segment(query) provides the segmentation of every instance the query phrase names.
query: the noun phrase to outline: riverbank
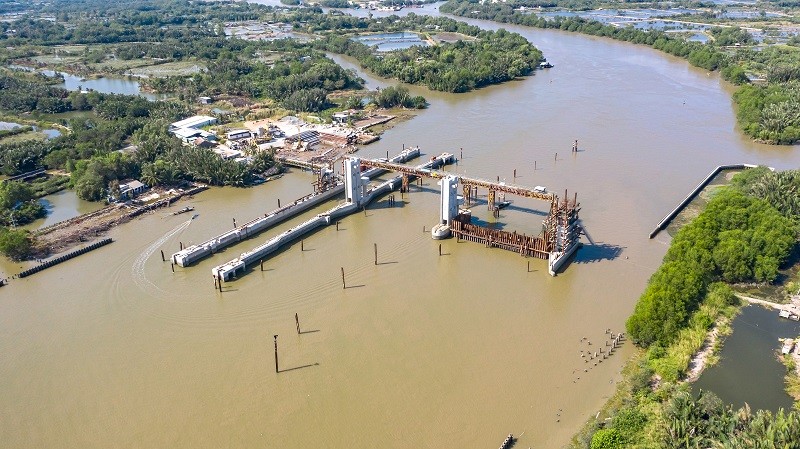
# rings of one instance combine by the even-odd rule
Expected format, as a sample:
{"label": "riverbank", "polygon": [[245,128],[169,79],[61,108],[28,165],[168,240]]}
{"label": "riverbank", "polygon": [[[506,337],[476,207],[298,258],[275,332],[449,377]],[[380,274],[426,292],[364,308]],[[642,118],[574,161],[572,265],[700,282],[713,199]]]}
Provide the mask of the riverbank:
{"label": "riverbank", "polygon": [[144,213],[153,212],[159,209],[167,208],[183,197],[189,197],[208,188],[207,186],[200,184],[194,184],[186,188],[173,189],[160,193],[156,193],[156,197],[147,203],[140,203],[130,202],[122,204],[111,204],[97,211],[81,215],[34,231],[35,241],[34,253],[37,258],[41,258],[69,250],[78,245],[103,235],[113,227],[123,224]]}
{"label": "riverbank", "polygon": [[795,400],[794,408],[800,410],[800,336],[795,341],[795,346],[794,350],[787,354],[781,356],[781,361],[787,369],[787,373],[785,378],[786,384],[786,391]]}

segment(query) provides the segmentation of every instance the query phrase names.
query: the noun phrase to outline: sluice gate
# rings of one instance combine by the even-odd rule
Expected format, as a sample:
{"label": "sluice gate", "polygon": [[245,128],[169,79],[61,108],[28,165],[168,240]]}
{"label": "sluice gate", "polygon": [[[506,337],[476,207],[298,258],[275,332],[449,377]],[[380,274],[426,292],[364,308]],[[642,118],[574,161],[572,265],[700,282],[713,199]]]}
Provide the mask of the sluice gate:
{"label": "sluice gate", "polygon": [[[285,245],[319,228],[334,223],[340,218],[360,210],[377,197],[387,193],[397,188],[401,181],[401,176],[394,177],[372,188],[369,187],[369,173],[382,172],[383,168],[377,167],[364,171],[359,158],[350,158],[345,163],[345,201],[337,206],[277,235],[251,250],[243,253],[239,257],[219,266],[212,268],[211,272],[216,284],[221,287],[221,282],[228,281],[245,272],[247,268],[260,262]],[[424,164],[411,168],[423,171],[434,169],[452,162],[455,157],[449,153],[443,153]]]}
{"label": "sluice gate", "polygon": [[[224,232],[204,242],[186,247],[171,255],[171,261],[181,267],[186,267],[197,261],[216,253],[231,245],[260,233],[284,221],[336,197],[345,191],[345,184],[331,175],[329,176],[324,172],[320,172],[320,178],[315,184],[315,192],[300,198],[281,207],[272,211],[230,230]],[[419,147],[405,149],[397,155],[390,159],[391,163],[406,162],[418,157],[420,153]],[[385,172],[379,167],[363,172],[362,176],[372,178]]]}
{"label": "sluice gate", "polygon": [[[417,168],[380,160],[362,160],[361,165],[369,167],[375,167],[402,173],[404,188],[408,183],[408,177],[427,177],[438,178],[441,189],[440,220],[431,231],[434,239],[443,238],[454,234],[457,238],[484,244],[488,247],[496,247],[516,252],[525,257],[534,257],[548,260],[549,273],[554,276],[580,246],[580,235],[581,229],[578,220],[579,205],[576,193],[571,201],[565,191],[563,201],[556,195],[539,186],[532,188],[451,174],[443,171]],[[531,236],[492,229],[471,223],[471,212],[458,208],[457,183],[462,184],[464,207],[470,207],[479,187],[488,189],[487,201],[489,210],[497,214],[499,210],[496,200],[498,193],[508,194],[550,202],[550,211],[543,223],[543,232],[538,236]]]}

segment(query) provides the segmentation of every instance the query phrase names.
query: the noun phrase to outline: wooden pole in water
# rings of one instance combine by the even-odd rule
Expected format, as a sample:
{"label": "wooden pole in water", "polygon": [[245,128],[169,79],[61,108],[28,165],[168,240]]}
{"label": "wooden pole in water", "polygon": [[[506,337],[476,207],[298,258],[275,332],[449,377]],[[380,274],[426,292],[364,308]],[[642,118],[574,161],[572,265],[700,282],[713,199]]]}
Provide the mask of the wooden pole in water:
{"label": "wooden pole in water", "polygon": [[163,250],[160,251],[161,253],[162,262],[166,260],[165,257]]}
{"label": "wooden pole in water", "polygon": [[555,161],[557,161],[557,157],[558,153],[556,151],[554,158]]}
{"label": "wooden pole in water", "polygon": [[301,252],[304,251],[304,240],[301,240]]}
{"label": "wooden pole in water", "polygon": [[278,207],[279,208],[281,207],[281,203],[279,198],[277,199]]}
{"label": "wooden pole in water", "polygon": [[530,272],[530,261],[528,261],[527,264],[527,272]]}
{"label": "wooden pole in water", "polygon": [[439,249],[438,247],[439,252],[439,256],[443,255],[442,254],[442,246],[443,245],[439,244]]}
{"label": "wooden pole in water", "polygon": [[174,263],[171,263],[171,268],[173,274],[175,271],[174,267]]}
{"label": "wooden pole in water", "polygon": [[463,159],[463,148],[464,147],[460,148],[460,158],[458,159]]}
{"label": "wooden pole in water", "polygon": [[179,246],[180,250],[183,250],[183,246],[182,242],[179,242]]}
{"label": "wooden pole in water", "polygon": [[260,262],[260,271],[264,272],[264,263],[263,258]]}
{"label": "wooden pole in water", "polygon": [[278,357],[277,342],[278,335],[274,335],[274,345],[275,363],[275,367],[276,373],[279,373]]}
{"label": "wooden pole in water", "polygon": [[218,276],[218,287],[220,292],[222,292],[222,288],[223,280],[221,276]]}
{"label": "wooden pole in water", "polygon": [[534,161],[534,171],[538,170],[537,169],[537,161]]}
{"label": "wooden pole in water", "polygon": [[237,227],[235,218],[233,218],[233,225],[234,229]]}
{"label": "wooden pole in water", "polygon": [[339,231],[339,227],[340,221],[337,221],[336,224],[336,230]]}
{"label": "wooden pole in water", "polygon": [[343,287],[343,289],[346,289],[345,272],[343,267],[341,267],[341,272]]}
{"label": "wooden pole in water", "polygon": [[295,313],[296,325],[298,336],[301,333],[300,328],[299,322],[299,318],[297,313]]}
{"label": "wooden pole in water", "polygon": [[517,171],[518,170],[514,169],[513,176],[514,180],[516,180],[517,175]]}
{"label": "wooden pole in water", "polygon": [[374,243],[374,263],[377,267],[378,263],[378,254],[377,243]]}

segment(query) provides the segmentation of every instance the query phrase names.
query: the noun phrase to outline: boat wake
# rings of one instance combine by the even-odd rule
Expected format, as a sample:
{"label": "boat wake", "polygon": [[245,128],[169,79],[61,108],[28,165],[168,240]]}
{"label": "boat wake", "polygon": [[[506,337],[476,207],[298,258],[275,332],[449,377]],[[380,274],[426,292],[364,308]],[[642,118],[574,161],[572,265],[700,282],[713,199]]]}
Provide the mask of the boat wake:
{"label": "boat wake", "polygon": [[160,293],[168,293],[148,279],[146,275],[145,266],[147,260],[161,247],[170,239],[176,235],[182,232],[191,225],[193,219],[188,219],[171,230],[156,240],[141,253],[136,258],[132,266],[132,277],[137,286],[144,290],[154,291]]}

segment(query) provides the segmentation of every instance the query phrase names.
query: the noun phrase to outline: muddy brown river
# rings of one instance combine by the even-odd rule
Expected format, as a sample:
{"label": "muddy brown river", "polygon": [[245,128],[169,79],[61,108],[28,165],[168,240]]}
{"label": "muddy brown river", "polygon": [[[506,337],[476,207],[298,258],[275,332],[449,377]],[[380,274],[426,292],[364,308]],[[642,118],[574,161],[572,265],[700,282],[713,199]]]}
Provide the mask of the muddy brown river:
{"label": "muddy brown river", "polygon": [[[421,230],[436,223],[438,201],[435,184],[429,180],[391,208],[381,201],[367,210],[305,238],[303,252],[298,242],[217,293],[209,270],[278,233],[272,230],[174,274],[159,256],[229,229],[234,217],[241,223],[311,191],[312,175],[297,170],[274,182],[250,189],[212,189],[172,207],[194,206],[198,218],[155,213],[113,230],[115,243],[0,289],[0,440],[6,448],[219,447],[325,448],[497,447],[509,432],[520,436],[516,447],[562,447],[614,390],[622,365],[632,352],[630,343],[597,366],[580,358],[580,351],[603,346],[606,328],[619,331],[667,247],[669,237],[646,238],[657,222],[716,164],[747,162],[794,169],[800,161],[799,148],[756,145],[737,132],[729,87],[716,76],[650,49],[606,39],[508,26],[531,40],[555,66],[525,79],[457,96],[414,89],[428,98],[431,107],[412,120],[399,124],[357,154],[372,157],[398,152],[402,145],[420,145],[427,155],[463,150],[464,158],[452,170],[472,176],[511,181],[516,168],[518,184],[579,193],[582,221],[591,237],[563,273],[551,278],[544,261],[523,259],[515,253],[447,239],[439,256],[438,243]],[[511,198],[514,202],[497,221],[508,230],[536,233],[548,205]],[[272,341],[277,333],[281,373],[275,374]],[[21,265],[2,261],[3,276],[18,272]],[[324,206],[284,224],[279,230],[323,210]],[[344,267],[350,288],[342,290],[339,268]],[[373,243],[378,243],[380,266],[373,265]],[[294,314],[298,313],[304,334],[296,334]],[[470,21],[490,29],[498,26],[488,22]],[[581,152],[570,154],[576,138]]]}

